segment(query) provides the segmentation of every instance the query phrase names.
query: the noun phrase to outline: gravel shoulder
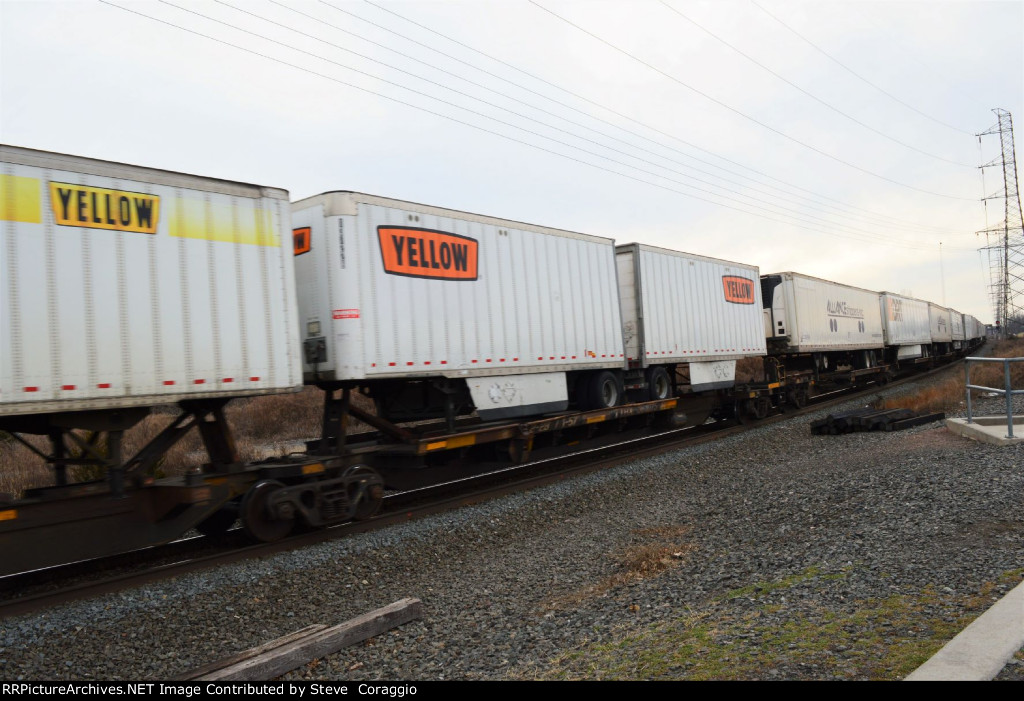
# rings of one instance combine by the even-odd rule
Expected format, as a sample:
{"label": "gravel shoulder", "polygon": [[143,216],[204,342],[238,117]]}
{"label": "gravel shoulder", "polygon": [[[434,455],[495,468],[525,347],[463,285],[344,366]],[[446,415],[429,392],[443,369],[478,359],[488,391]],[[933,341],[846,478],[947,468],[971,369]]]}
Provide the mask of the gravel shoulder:
{"label": "gravel shoulder", "polygon": [[[899,679],[910,672],[1024,577],[1024,448],[978,444],[932,424],[901,432],[811,436],[807,424],[827,411],[720,441],[643,460],[597,474],[357,537],[200,574],[0,623],[0,675],[5,679],[166,679],[209,661],[318,622],[330,625],[407,596],[424,600],[425,618],[292,672],[285,679],[416,680],[455,679]],[[1024,655],[1019,655],[998,678],[1024,680]]]}

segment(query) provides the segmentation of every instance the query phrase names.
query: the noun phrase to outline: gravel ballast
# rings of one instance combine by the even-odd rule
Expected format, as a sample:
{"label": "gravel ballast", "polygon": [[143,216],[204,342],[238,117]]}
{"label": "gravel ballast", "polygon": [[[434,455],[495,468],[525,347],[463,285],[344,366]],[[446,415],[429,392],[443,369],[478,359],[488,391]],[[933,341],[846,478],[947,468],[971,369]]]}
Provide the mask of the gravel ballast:
{"label": "gravel ballast", "polygon": [[[424,618],[287,674],[286,679],[402,680],[543,678],[594,679],[898,679],[907,674],[1024,577],[1024,462],[1021,448],[984,445],[948,433],[939,422],[900,432],[813,436],[809,421],[861,405],[860,401],[567,482],[387,529],[262,560],[223,568],[0,623],[0,675],[6,680],[168,679],[196,666],[316,623],[332,625],[407,596],[423,600]],[[1024,679],[1020,655],[998,678]]]}

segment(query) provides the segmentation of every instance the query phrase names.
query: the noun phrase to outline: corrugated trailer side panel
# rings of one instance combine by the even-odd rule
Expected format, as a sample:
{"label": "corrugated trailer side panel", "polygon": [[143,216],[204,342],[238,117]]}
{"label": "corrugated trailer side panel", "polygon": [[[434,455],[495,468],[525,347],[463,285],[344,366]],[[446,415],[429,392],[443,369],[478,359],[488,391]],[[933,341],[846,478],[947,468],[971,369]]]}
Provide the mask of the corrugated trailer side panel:
{"label": "corrugated trailer side panel", "polygon": [[[884,342],[880,303],[880,297],[878,293],[795,273],[788,272],[765,277],[780,279],[781,283],[772,298],[775,337],[784,338],[789,349],[798,352],[831,351],[882,348]],[[781,333],[777,323],[780,319],[785,322]]]}
{"label": "corrugated trailer side panel", "polygon": [[5,287],[0,302],[0,414],[14,414],[139,406],[204,396],[243,396],[291,390],[301,383],[291,250],[284,246],[288,217],[286,191],[18,148],[2,147],[4,170],[0,178],[3,226],[0,230],[0,263]]}
{"label": "corrugated trailer side panel", "polygon": [[949,310],[952,341],[961,341],[965,340],[965,334],[964,315],[951,308]]}
{"label": "corrugated trailer side panel", "polygon": [[972,315],[968,315],[969,322],[964,322],[968,326],[967,333],[968,339],[979,339],[985,337],[985,328],[977,318]]}
{"label": "corrugated trailer side panel", "polygon": [[931,335],[927,302],[883,291],[880,298],[886,345],[912,345],[931,343]]}
{"label": "corrugated trailer side panel", "polygon": [[653,364],[737,359],[743,357],[765,355],[765,347],[758,267],[638,244],[627,244],[617,247],[624,324],[629,358],[643,367]]}
{"label": "corrugated trailer side panel", "polygon": [[311,228],[312,251],[297,258],[300,310],[309,336],[318,329],[324,332],[327,351],[324,361],[306,366],[306,381],[438,376],[463,377],[535,373],[625,365],[615,269],[614,245],[611,240],[356,193],[335,192],[313,197],[293,204],[293,225]]}
{"label": "corrugated trailer side panel", "polygon": [[929,310],[931,341],[935,343],[952,341],[952,328],[950,322],[950,315],[948,309],[929,302]]}

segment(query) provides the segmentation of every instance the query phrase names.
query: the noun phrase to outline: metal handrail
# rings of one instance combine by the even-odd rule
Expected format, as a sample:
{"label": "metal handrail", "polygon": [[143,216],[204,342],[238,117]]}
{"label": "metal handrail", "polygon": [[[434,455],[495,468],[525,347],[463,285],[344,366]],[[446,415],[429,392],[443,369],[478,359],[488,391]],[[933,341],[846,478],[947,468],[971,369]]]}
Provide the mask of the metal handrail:
{"label": "metal handrail", "polygon": [[[967,423],[973,423],[971,396],[971,389],[984,390],[1004,395],[1006,399],[1007,438],[1013,438],[1013,427],[1012,394],[1024,394],[1024,389],[1018,390],[1011,389],[1010,368],[1010,363],[1019,362],[1024,362],[1024,357],[1010,358],[995,358],[967,357],[965,364],[965,375],[967,414]],[[970,368],[972,362],[1002,363],[1004,367],[1004,389],[993,388],[970,384]]]}

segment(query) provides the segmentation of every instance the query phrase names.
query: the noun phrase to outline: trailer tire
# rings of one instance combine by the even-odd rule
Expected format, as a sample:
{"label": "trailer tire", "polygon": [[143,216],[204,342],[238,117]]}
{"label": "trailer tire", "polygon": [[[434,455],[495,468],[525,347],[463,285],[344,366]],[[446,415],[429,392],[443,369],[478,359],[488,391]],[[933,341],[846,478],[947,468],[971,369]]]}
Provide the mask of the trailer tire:
{"label": "trailer tire", "polygon": [[672,385],[671,380],[667,371],[664,367],[656,366],[648,369],[647,373],[648,399],[652,401],[668,399],[672,393]]}
{"label": "trailer tire", "polygon": [[620,403],[623,391],[619,378],[611,371],[605,370],[596,373],[590,378],[587,387],[587,409],[605,409],[614,407]]}

